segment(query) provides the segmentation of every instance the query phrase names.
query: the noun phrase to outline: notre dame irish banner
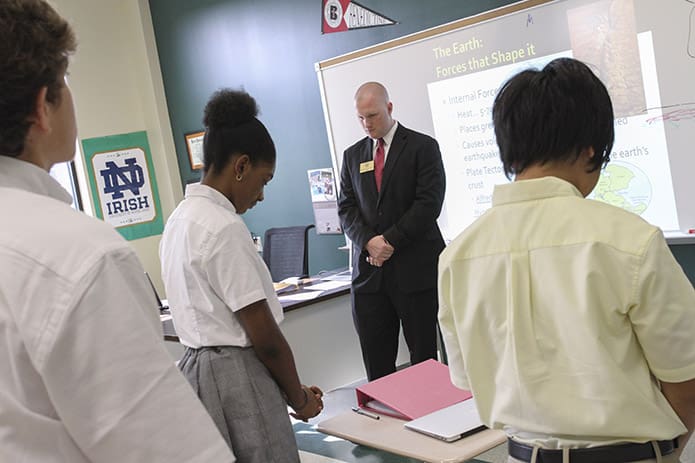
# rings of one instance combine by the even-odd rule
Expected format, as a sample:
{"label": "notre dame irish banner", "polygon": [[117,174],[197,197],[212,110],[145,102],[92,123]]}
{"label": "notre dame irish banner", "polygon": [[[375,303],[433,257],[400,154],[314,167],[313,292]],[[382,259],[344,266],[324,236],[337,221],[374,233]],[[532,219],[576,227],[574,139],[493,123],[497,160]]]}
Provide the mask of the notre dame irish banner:
{"label": "notre dame irish banner", "polygon": [[116,228],[125,239],[132,240],[163,233],[163,220],[154,171],[146,131],[81,140],[83,148],[96,215]]}

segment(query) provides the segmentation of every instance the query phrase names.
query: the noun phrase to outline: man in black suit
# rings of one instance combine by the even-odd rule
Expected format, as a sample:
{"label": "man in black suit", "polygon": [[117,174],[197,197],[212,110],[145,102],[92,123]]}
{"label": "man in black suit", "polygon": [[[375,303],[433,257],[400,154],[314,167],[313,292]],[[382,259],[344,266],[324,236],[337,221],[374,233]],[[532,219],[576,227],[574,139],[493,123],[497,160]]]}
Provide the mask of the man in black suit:
{"label": "man in black suit", "polygon": [[392,106],[385,86],[375,82],[368,82],[359,87],[355,95],[355,105],[358,118],[368,136],[348,148],[343,157],[339,211],[342,226],[353,245],[353,273],[352,292],[353,316],[369,381],[395,372],[399,330],[402,325],[412,364],[436,357],[437,321],[437,264],[444,242],[436,221],[441,210],[445,189],[445,176],[438,144],[433,138],[406,128],[392,118]]}

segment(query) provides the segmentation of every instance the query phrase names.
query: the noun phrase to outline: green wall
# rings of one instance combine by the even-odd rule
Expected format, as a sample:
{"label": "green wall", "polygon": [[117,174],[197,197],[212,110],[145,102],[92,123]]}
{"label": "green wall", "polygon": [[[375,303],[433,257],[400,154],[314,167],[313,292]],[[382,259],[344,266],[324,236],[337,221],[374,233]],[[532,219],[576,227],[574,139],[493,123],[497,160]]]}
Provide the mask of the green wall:
{"label": "green wall", "polygon": [[[279,154],[275,179],[266,187],[265,201],[243,216],[251,232],[262,235],[266,228],[314,223],[306,170],[332,166],[315,66],[316,62],[512,2],[501,0],[479,2],[440,0],[362,0],[360,4],[397,21],[396,25],[321,35],[321,0],[149,0],[172,128],[183,184],[199,180],[199,174],[190,170],[183,134],[202,129],[202,113],[205,103],[212,92],[221,87],[242,87],[257,99],[261,110],[260,119],[265,123],[274,139]],[[310,242],[310,273],[347,265],[347,253],[336,249],[345,243],[343,236],[317,235],[312,231]]]}
{"label": "green wall", "polygon": [[[321,0],[149,0],[173,133],[183,184],[198,181],[200,175],[190,170],[183,134],[202,129],[202,109],[211,93],[221,87],[242,87],[257,99],[261,110],[260,119],[266,124],[277,145],[278,159],[275,178],[266,189],[265,201],[243,216],[251,232],[262,234],[268,228],[313,223],[313,219],[306,170],[332,166],[315,67],[316,62],[514,2],[510,0],[359,0],[360,4],[399,22],[395,25],[321,35]],[[347,265],[347,254],[336,249],[345,242],[342,236],[316,236],[313,231],[310,241],[310,273]],[[672,246],[675,255],[692,281],[695,281],[695,245]]]}

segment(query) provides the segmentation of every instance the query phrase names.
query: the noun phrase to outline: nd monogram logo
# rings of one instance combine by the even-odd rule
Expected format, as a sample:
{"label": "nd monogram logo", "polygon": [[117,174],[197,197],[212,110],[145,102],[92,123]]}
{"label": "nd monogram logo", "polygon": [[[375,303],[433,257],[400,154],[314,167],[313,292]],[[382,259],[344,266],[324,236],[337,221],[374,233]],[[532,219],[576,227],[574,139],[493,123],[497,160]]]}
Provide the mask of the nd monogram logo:
{"label": "nd monogram logo", "polygon": [[139,195],[139,191],[144,185],[143,169],[137,163],[136,158],[129,158],[125,160],[125,167],[120,167],[113,161],[108,161],[105,163],[106,169],[98,171],[105,181],[104,194],[112,194],[112,199],[119,199],[123,198],[123,190],[130,190],[133,195]]}
{"label": "nd monogram logo", "polygon": [[[148,195],[140,196],[140,190],[145,184],[144,170],[137,162],[135,157],[124,159],[124,165],[120,166],[114,161],[106,161],[104,165],[106,169],[98,170],[104,181],[103,194],[110,194],[112,201],[105,202],[106,210],[109,216],[117,214],[150,208]],[[124,192],[129,191],[133,197],[124,200]]]}

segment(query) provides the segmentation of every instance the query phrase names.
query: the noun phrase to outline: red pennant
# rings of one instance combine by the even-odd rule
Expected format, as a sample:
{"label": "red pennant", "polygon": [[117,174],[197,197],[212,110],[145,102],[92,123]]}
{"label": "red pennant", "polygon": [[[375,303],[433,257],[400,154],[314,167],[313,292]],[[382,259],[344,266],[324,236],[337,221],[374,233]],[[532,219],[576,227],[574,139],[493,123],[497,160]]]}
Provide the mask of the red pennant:
{"label": "red pennant", "polygon": [[346,31],[352,29],[372,27],[396,24],[396,21],[386,17],[367,8],[352,0],[323,0],[322,27],[322,33],[328,33]]}

